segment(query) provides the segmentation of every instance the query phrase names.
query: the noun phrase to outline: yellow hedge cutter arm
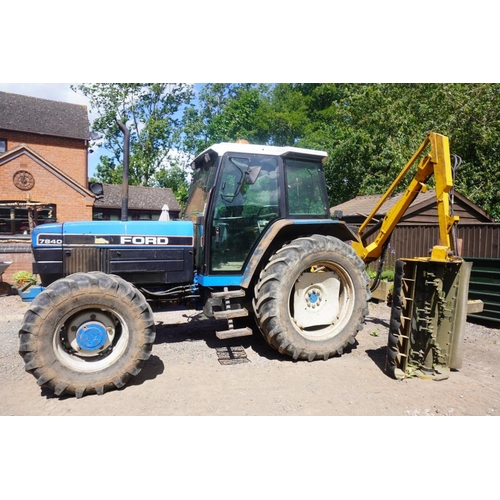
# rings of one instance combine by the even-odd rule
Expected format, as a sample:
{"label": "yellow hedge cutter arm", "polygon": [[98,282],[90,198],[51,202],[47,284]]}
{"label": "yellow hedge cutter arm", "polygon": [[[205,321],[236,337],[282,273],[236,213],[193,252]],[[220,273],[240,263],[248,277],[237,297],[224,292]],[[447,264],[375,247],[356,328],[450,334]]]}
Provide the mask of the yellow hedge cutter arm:
{"label": "yellow hedge cutter arm", "polygon": [[[460,368],[462,363],[462,348],[467,310],[467,299],[471,265],[456,255],[456,245],[453,230],[459,218],[453,215],[448,194],[453,187],[453,180],[448,137],[435,133],[430,133],[358,230],[360,242],[353,242],[353,247],[363,260],[368,263],[380,258],[393,230],[417,195],[427,189],[426,183],[433,174],[435,179],[439,229],[439,244],[433,247],[429,256],[420,256],[410,259],[400,259],[396,263],[393,299],[387,351],[386,369],[391,376],[400,379],[411,376],[418,376],[422,378],[443,379],[448,377],[450,369]],[[428,146],[431,151],[421,159],[416,173],[402,197],[373,228],[366,230],[377,212]],[[376,233],[375,240],[367,244],[367,238]]]}
{"label": "yellow hedge cutter arm", "polygon": [[[453,186],[453,180],[449,148],[449,141],[447,137],[436,133],[430,133],[376,205],[358,230],[360,242],[353,242],[353,248],[367,264],[381,257],[384,245],[408,208],[420,192],[425,192],[427,189],[426,182],[434,175],[435,180],[439,227],[439,244],[432,249],[431,259],[444,261],[452,259],[455,251],[454,244],[450,235],[454,226],[460,219],[452,214],[449,198],[449,193]],[[402,197],[395,206],[390,209],[380,223],[370,230],[366,231],[368,225],[411,168],[430,144],[430,152],[420,161],[415,175]],[[378,234],[372,243],[366,245],[366,238],[378,229]]]}

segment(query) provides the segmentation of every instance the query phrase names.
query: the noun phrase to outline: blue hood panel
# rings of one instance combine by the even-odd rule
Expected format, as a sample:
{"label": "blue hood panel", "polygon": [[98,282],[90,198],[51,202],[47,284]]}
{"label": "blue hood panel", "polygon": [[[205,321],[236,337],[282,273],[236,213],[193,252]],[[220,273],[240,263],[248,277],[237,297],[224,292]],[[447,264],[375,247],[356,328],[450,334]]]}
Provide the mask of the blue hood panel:
{"label": "blue hood panel", "polygon": [[66,247],[77,246],[122,247],[193,247],[194,231],[192,222],[188,221],[82,221],[40,225],[35,228],[32,235],[32,244],[34,248],[62,246]]}

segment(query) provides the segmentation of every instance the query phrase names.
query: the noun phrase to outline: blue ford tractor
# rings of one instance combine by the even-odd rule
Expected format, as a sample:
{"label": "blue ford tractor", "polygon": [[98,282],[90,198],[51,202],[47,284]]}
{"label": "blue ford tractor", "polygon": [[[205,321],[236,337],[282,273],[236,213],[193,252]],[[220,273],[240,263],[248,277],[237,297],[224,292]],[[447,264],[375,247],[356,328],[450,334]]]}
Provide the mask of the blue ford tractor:
{"label": "blue ford tractor", "polygon": [[[381,256],[394,226],[432,174],[436,177],[441,244],[433,248],[431,256],[399,264],[388,347],[388,372],[397,379],[420,368],[436,373],[461,366],[460,342],[465,318],[468,278],[461,259],[454,255],[450,234],[459,218],[452,215],[448,197],[452,184],[448,138],[432,132],[402,172],[406,173],[425,148],[430,147],[400,203],[370,230],[365,232],[378,207],[356,233],[344,223],[330,216],[323,165],[327,155],[324,151],[233,143],[214,144],[193,161],[193,179],[182,221],[100,221],[47,224],[36,227],[32,235],[34,270],[42,285],[26,313],[20,332],[20,351],[27,371],[34,375],[39,385],[50,388],[56,395],[69,394],[77,397],[123,387],[131,377],[138,374],[151,353],[155,338],[155,322],[150,302],[158,298],[165,304],[189,303],[198,307],[209,318],[227,320],[227,328],[215,333],[221,339],[252,335],[248,320],[253,319],[269,345],[295,360],[327,359],[341,354],[355,342],[355,336],[363,326],[371,291],[365,265]],[[386,200],[400,180],[399,176],[381,201]],[[367,236],[379,230],[373,242]]]}

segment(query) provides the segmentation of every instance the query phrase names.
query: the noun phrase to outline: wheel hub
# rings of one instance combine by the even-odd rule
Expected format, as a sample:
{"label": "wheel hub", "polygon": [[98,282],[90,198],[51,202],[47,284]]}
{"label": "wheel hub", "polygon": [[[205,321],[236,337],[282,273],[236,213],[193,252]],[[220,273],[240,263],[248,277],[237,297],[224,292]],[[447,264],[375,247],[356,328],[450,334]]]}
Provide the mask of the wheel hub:
{"label": "wheel hub", "polygon": [[310,290],[309,290],[306,297],[306,301],[307,307],[310,307],[315,308],[320,305],[321,301],[322,301],[321,292],[319,289],[314,288]]}
{"label": "wheel hub", "polygon": [[75,315],[66,324],[64,330],[66,339],[68,346],[74,354],[85,358],[99,356],[111,349],[116,332],[115,325],[111,316],[101,311],[93,310],[88,310]]}
{"label": "wheel hub", "polygon": [[79,328],[76,335],[76,339],[78,346],[82,349],[89,351],[97,350],[103,347],[108,337],[106,329],[101,323],[92,321],[86,323]]}
{"label": "wheel hub", "polygon": [[294,297],[294,313],[293,318],[298,327],[303,329],[313,327],[320,325],[329,325],[333,323],[337,317],[339,309],[339,304],[340,282],[337,274],[332,272],[303,273],[295,284]]}

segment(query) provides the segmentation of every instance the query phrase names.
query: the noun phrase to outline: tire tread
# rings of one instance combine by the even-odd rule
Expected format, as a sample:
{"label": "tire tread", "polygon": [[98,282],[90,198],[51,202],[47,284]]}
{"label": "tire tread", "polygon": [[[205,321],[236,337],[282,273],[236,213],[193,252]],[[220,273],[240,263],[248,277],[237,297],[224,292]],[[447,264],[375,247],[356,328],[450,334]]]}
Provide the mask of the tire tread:
{"label": "tire tread", "polygon": [[[150,356],[155,338],[155,325],[153,313],[145,298],[135,287],[118,276],[110,275],[100,272],[77,273],[54,282],[33,301],[25,315],[19,333],[19,352],[25,363],[25,370],[36,378],[39,386],[48,388],[58,396],[65,394],[73,395],[79,398],[91,393],[102,394],[110,390],[122,388],[132,376],[136,376]],[[90,293],[102,293],[117,301],[117,305],[131,311],[136,327],[129,334],[139,336],[136,343],[129,340],[130,344],[136,345],[135,351],[128,354],[123,363],[120,358],[116,362],[117,368],[101,370],[97,376],[89,377],[74,371],[70,378],[66,370],[58,369],[58,361],[49,361],[53,332],[49,332],[44,325],[47,318],[68,301],[78,301]],[[101,381],[96,384],[95,379],[100,377]]]}

